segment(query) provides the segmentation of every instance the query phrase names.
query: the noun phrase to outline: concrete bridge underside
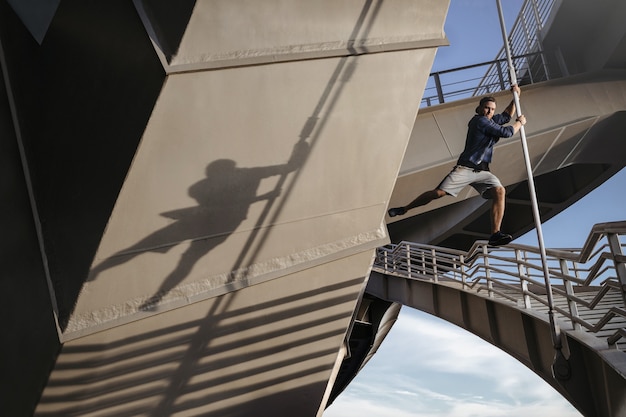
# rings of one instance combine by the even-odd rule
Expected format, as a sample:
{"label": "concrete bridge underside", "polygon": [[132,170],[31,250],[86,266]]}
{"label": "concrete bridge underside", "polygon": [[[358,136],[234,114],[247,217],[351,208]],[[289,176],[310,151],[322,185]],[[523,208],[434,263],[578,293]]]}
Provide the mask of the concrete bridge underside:
{"label": "concrete bridge underside", "polygon": [[[529,122],[525,126],[539,209],[544,222],[571,205],[626,166],[626,142],[622,139],[626,124],[626,71],[610,69],[523,87],[521,99],[523,111]],[[464,145],[466,125],[476,106],[475,98],[449,104],[423,109],[418,114],[399,177],[392,195],[390,206],[405,205],[423,191],[434,188],[454,165]],[[483,199],[469,186],[456,198],[447,196],[410,212],[405,217],[388,218],[391,238],[395,242],[403,240],[434,244],[440,246],[466,250],[478,239],[488,239],[490,232],[489,201]],[[497,175],[507,189],[507,205],[502,229],[518,237],[534,228],[527,178],[519,135],[499,142],[495,149],[491,171]],[[499,110],[504,109],[511,99],[510,94],[502,93],[496,95]]]}
{"label": "concrete bridge underside", "polygon": [[546,315],[531,309],[520,309],[511,304],[464,290],[456,283],[418,281],[372,271],[368,285],[367,293],[388,301],[399,303],[432,314],[471,332],[504,351],[522,363],[556,389],[585,416],[623,416],[626,412],[626,385],[625,381],[626,355],[622,350],[608,347],[605,341],[573,329],[571,323],[559,321],[563,346],[562,355],[557,356],[552,341],[550,326]]}
{"label": "concrete bridge underside", "polygon": [[[540,212],[543,221],[555,216],[626,166],[626,144],[623,140],[623,132],[626,127],[626,70],[608,70],[523,87],[522,102],[529,121],[526,129]],[[464,292],[458,288],[413,281],[372,272],[365,292],[372,302],[389,302],[398,303],[430,313],[468,330],[512,355],[552,385],[585,415],[618,416],[625,412],[623,363],[626,358],[622,351],[607,350],[604,343],[579,333],[568,333],[566,345],[571,353],[572,378],[560,381],[553,378],[552,367],[555,354],[546,317],[517,309]],[[419,110],[400,174],[392,195],[390,207],[405,204],[423,191],[434,188],[453,166],[464,145],[467,118],[476,106],[476,99],[471,99]],[[489,210],[492,202],[482,199],[473,189],[466,189],[457,198],[445,197],[408,213],[405,217],[389,219],[388,229],[393,242],[408,241],[466,250],[477,240],[487,240],[490,229]],[[532,229],[534,225],[521,145],[518,137],[501,141],[496,148],[492,168],[507,189],[507,207],[502,229],[517,237]],[[501,109],[509,103],[510,94],[496,94]],[[559,109],[553,112],[544,109]]]}
{"label": "concrete bridge underside", "polygon": [[[626,163],[625,130],[626,28],[620,22],[626,15],[626,2],[612,1],[597,6],[578,0],[557,3],[541,33],[543,51],[556,52],[573,76],[523,87],[522,108],[529,121],[526,127],[540,213],[543,222],[558,214],[623,168]],[[424,290],[423,303],[412,301],[420,299],[418,291],[405,282],[393,286],[395,292],[390,299],[387,292],[377,292],[378,275],[374,273],[366,293],[369,303],[399,301],[447,319],[494,343],[524,363],[554,386],[585,415],[620,415],[624,413],[623,394],[623,370],[623,352],[606,352],[606,344],[577,334],[567,336],[573,357],[583,362],[574,365],[574,378],[566,384],[552,378],[553,349],[545,320],[504,306],[492,307],[489,301],[475,299],[479,320],[485,319],[484,310],[496,311],[498,327],[509,319],[518,337],[514,342],[499,337],[495,326],[487,331],[474,323],[469,327],[465,299],[472,296],[460,293],[457,289],[433,289],[427,284],[413,284]],[[466,123],[474,112],[476,98],[420,109],[390,203],[391,207],[406,204],[423,191],[434,188],[453,166],[464,145]],[[408,241],[466,250],[478,239],[487,239],[490,228],[489,210],[491,203],[482,199],[472,190],[466,190],[457,198],[445,197],[399,218],[387,218],[390,236],[393,242]],[[518,138],[501,141],[496,150],[492,169],[502,180],[507,189],[507,208],[502,229],[518,237],[534,227],[521,146]],[[496,94],[501,110],[512,99],[509,93]],[[449,310],[447,301],[438,296],[439,291],[446,293],[451,302]],[[375,340],[372,352],[381,341]],[[438,299],[436,310],[431,303]]]}
{"label": "concrete bridge underside", "polygon": [[[7,320],[2,351],[1,410],[11,416],[134,415],[189,415],[244,416],[270,409],[273,416],[321,415],[350,347],[348,341],[372,265],[375,248],[395,237],[401,222],[386,227],[386,209],[446,172],[458,153],[475,103],[468,101],[416,114],[437,48],[448,44],[442,28],[449,4],[440,0],[264,2],[260,11],[248,1],[63,0],[39,9],[44,1],[32,0],[33,8],[24,8],[19,1],[0,1],[1,82],[0,123],[2,215],[2,311]],[[592,75],[525,89],[524,97],[539,175],[557,172],[572,185],[551,205],[555,213],[623,167],[623,151],[614,135],[624,129],[624,74],[606,69]],[[480,214],[478,201],[466,195],[445,209],[445,226],[432,219],[433,229],[472,230],[474,238],[482,233],[481,222],[469,229],[459,212]],[[494,169],[510,188],[524,181],[518,152],[511,141],[498,148]],[[559,116],[543,114],[548,103],[559,107]],[[428,234],[428,241],[446,242],[449,235]],[[571,167],[587,166],[580,182]],[[522,222],[509,228],[517,235],[529,225]],[[555,157],[541,159],[546,150]]]}

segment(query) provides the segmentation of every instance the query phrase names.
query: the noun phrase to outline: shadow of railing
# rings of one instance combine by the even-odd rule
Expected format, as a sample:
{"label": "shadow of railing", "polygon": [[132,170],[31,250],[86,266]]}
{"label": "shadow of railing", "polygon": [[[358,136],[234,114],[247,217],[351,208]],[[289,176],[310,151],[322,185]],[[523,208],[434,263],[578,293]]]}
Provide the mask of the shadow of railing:
{"label": "shadow of railing", "polygon": [[[327,339],[341,338],[346,330],[342,327],[328,328],[327,323],[345,319],[345,314],[336,313],[336,305],[354,302],[354,295],[348,289],[363,282],[361,277],[318,288],[298,294],[281,297],[250,306],[232,308],[237,293],[227,294],[211,303],[203,317],[183,323],[160,327],[159,323],[136,324],[130,332],[132,336],[101,343],[77,344],[65,346],[37,410],[37,416],[77,416],[105,411],[120,416],[153,415],[173,415],[180,412],[189,412],[212,404],[213,410],[219,410],[221,406],[215,404],[238,396],[330,370],[326,357],[337,354],[337,348],[320,349],[312,347]],[[159,321],[158,315],[145,320]]]}

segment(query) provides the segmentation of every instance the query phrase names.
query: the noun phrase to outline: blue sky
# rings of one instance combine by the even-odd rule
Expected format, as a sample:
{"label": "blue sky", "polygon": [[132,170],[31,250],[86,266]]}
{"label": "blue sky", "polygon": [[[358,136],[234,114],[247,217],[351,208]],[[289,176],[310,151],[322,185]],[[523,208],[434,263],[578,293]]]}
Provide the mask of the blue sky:
{"label": "blue sky", "polygon": [[[499,416],[514,417],[542,416],[581,417],[579,413],[550,386],[519,362],[493,346],[470,333],[435,317],[404,306],[397,322],[377,353],[350,385],[324,413],[324,417],[483,417]],[[491,0],[452,0],[444,28],[451,45],[438,50],[432,70],[436,71],[493,60],[502,46],[496,2]],[[583,245],[592,225],[602,222],[625,220],[626,193],[620,192],[626,180],[626,170],[622,170],[598,188],[542,226],[545,247],[579,247]],[[523,0],[502,0],[507,31],[510,31]],[[519,238],[515,242],[537,246],[537,235],[534,230]]]}

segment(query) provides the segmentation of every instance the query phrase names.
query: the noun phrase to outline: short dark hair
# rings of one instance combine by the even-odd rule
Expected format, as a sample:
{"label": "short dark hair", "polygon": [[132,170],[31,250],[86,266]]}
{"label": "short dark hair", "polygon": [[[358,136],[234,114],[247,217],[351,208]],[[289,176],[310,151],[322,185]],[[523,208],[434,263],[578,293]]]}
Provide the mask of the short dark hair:
{"label": "short dark hair", "polygon": [[483,106],[484,104],[488,102],[492,102],[496,103],[496,99],[492,96],[486,96],[488,97],[484,97],[480,100],[479,105],[475,110],[476,114],[480,114],[480,110]]}

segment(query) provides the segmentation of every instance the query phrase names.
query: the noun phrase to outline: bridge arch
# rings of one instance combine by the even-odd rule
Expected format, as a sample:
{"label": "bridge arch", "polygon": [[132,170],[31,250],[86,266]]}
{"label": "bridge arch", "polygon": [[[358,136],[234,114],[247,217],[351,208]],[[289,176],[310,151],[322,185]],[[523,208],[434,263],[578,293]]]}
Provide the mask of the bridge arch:
{"label": "bridge arch", "polygon": [[[505,248],[489,248],[481,241],[466,253],[426,245],[410,244],[406,242],[380,249],[365,292],[370,296],[411,307],[443,319],[472,333],[509,354],[551,385],[585,416],[623,416],[626,411],[626,354],[621,340],[626,319],[622,290],[619,281],[624,258],[619,247],[613,254],[609,243],[602,245],[604,237],[609,242],[619,234],[603,233],[612,228],[626,231],[626,222],[595,225],[586,245],[580,252],[548,251],[555,287],[555,307],[563,347],[560,352],[553,347],[547,306],[543,304],[545,290],[534,277],[532,261],[522,251],[534,249],[521,245],[511,245]],[[587,276],[579,275],[582,270],[590,271]],[[515,268],[520,272],[515,283]],[[553,266],[559,264],[565,269],[559,270]]]}

